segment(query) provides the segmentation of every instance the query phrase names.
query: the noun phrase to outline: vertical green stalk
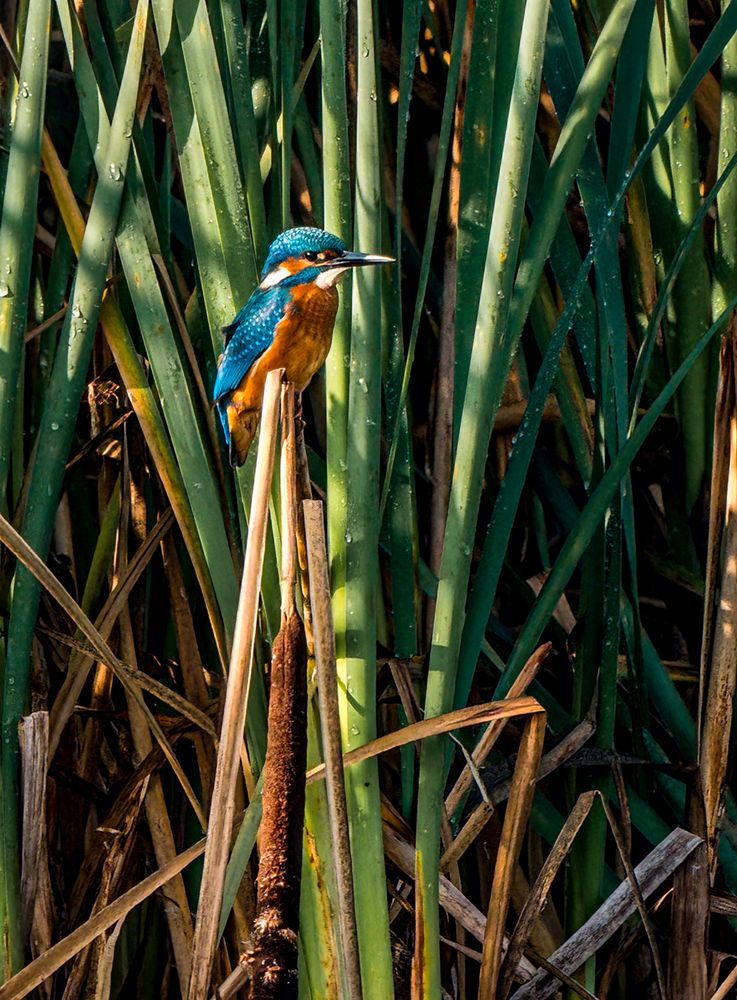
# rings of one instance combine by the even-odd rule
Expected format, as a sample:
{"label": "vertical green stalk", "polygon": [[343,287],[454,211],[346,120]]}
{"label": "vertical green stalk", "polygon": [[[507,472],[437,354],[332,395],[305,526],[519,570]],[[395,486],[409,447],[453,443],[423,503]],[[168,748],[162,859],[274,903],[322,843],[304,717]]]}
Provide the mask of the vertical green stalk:
{"label": "vertical green stalk", "polygon": [[[346,551],[346,617],[345,658],[339,662],[339,679],[346,693],[340,708],[344,747],[350,749],[372,740],[376,734],[376,589],[378,576],[379,496],[378,488],[381,410],[381,275],[377,269],[364,269],[355,274],[353,289],[353,321],[350,355],[348,424],[350,431],[346,456],[348,491],[348,520],[344,543]],[[347,772],[347,792],[355,871],[361,871],[354,888],[364,1000],[386,1000],[394,994],[384,867],[384,857],[377,762],[373,758]],[[380,248],[382,231],[381,147],[378,108],[378,44],[372,0],[357,0],[357,84],[355,245],[364,249]]]}
{"label": "vertical green stalk", "polygon": [[[384,387],[387,427],[397,427],[396,468],[386,468],[383,498],[387,497],[386,514],[382,521],[382,530],[391,554],[392,616],[395,655],[401,657],[413,656],[417,650],[417,608],[419,593],[416,569],[419,557],[418,530],[409,413],[406,400],[399,411],[405,358],[402,330],[402,255],[404,186],[408,127],[423,3],[419,0],[404,4],[402,23],[396,146],[397,147],[394,240],[393,250],[396,260],[393,284],[384,304],[390,314],[386,325],[383,351],[385,368]],[[413,810],[416,766],[414,746],[405,746],[400,749],[401,771],[401,811],[408,820]],[[406,714],[400,710],[400,724],[407,724]]]}
{"label": "vertical green stalk", "polygon": [[[326,410],[329,433],[327,442],[328,538],[337,659],[345,658],[346,613],[345,602],[345,537],[347,529],[347,484],[348,372],[350,344],[350,296],[346,287],[341,290],[331,349],[326,362]],[[349,130],[345,70],[346,47],[345,42],[346,6],[344,0],[320,0],[320,11],[322,46],[322,117],[325,226],[351,244],[353,238],[350,184]]]}
{"label": "vertical green stalk", "polygon": [[35,231],[41,143],[44,116],[50,24],[50,0],[30,0],[10,144],[2,208],[2,223],[0,227],[0,507],[7,512],[5,492],[12,446],[17,386],[22,359]]}
{"label": "vertical green stalk", "polygon": [[[491,432],[491,416],[496,412],[506,371],[495,359],[504,341],[509,302],[518,254],[541,74],[548,9],[546,0],[528,0],[524,11],[519,51],[496,192],[476,327],[466,383],[438,591],[425,706],[426,718],[441,713],[452,705],[466,593],[486,456]],[[414,972],[415,986],[421,996],[435,998],[441,993],[438,898],[439,841],[446,767],[446,742],[439,738],[426,739],[421,747],[416,843],[417,932]]]}
{"label": "vertical green stalk", "polygon": [[[737,175],[733,174],[725,183],[717,198],[717,223],[715,234],[714,269],[715,273],[712,294],[712,314],[716,317],[723,311],[727,302],[737,290],[737,229],[734,224],[737,217]],[[734,35],[724,48],[721,63],[721,104],[717,175],[721,174],[737,150],[737,35]],[[730,5],[731,0],[723,0],[723,9]]]}
{"label": "vertical green stalk", "polygon": [[[346,608],[346,541],[348,509],[347,484],[347,438],[349,391],[348,379],[351,317],[350,286],[345,284],[341,291],[331,350],[326,362],[327,466],[328,513],[327,522],[333,613],[337,659],[345,666],[347,625]],[[350,180],[349,133],[345,70],[346,48],[346,4],[341,0],[320,0],[321,44],[324,219],[324,228],[341,236],[350,247],[353,241]],[[303,953],[311,984],[316,978],[315,967],[334,946],[334,930],[322,909],[325,901],[336,890],[331,859],[320,859],[317,855],[325,843],[324,802],[308,801],[308,848],[313,856],[315,868],[309,867],[301,909],[303,934],[311,922],[322,928],[317,937]],[[321,892],[312,891],[312,879],[321,864],[326,864]]]}
{"label": "vertical green stalk", "polygon": [[[338,919],[337,894],[342,890],[336,883],[334,851],[324,782],[309,784],[306,790],[305,815],[305,828],[300,905],[300,953],[313,997],[335,998],[345,994],[343,956],[340,951],[340,935]],[[313,698],[308,709],[308,770],[323,761],[317,700]]]}
{"label": "vertical green stalk", "polygon": [[201,0],[179,0],[172,8],[176,19],[188,78],[193,109],[198,122],[215,202],[215,210],[226,253],[225,261],[234,297],[237,303],[244,301],[258,277],[249,221],[246,212],[246,202],[236,158],[235,146],[206,4]]}
{"label": "vertical green stalk", "polygon": [[[50,27],[50,0],[31,0],[28,10],[12,130],[9,134],[9,147],[0,230],[0,510],[7,512],[13,501],[6,493],[16,420],[17,389],[22,359],[34,241]],[[14,810],[13,823],[6,824],[0,816],[0,974],[5,980],[23,961],[23,943],[20,938],[19,879],[17,827],[17,802],[12,801],[16,786],[5,769],[15,768],[16,759],[5,742],[0,750],[0,800]],[[6,674],[4,645],[0,652],[0,678]],[[8,94],[14,87],[9,81]]]}
{"label": "vertical green stalk", "polygon": [[[608,550],[605,518],[613,516],[611,509],[606,511],[587,548],[581,564],[582,593],[579,605],[579,618],[583,623],[576,650],[572,699],[572,711],[575,718],[582,719],[589,710],[598,687],[597,722],[600,716],[604,689],[609,690],[611,655],[605,659],[603,645],[605,596],[607,592],[607,560]],[[596,908],[601,898],[606,828],[605,818],[600,808],[594,808],[589,815],[570,855],[574,860],[566,879],[566,929],[571,932],[581,926]],[[606,466],[607,448],[616,449],[616,436],[607,415],[611,378],[608,346],[610,327],[602,304],[597,300],[597,311],[600,317],[597,341],[597,403],[593,421],[595,432],[591,488],[595,489]],[[572,777],[572,797],[577,796],[583,789],[599,782],[590,770],[581,770]],[[589,989],[595,989],[595,962],[590,959],[582,966],[582,980]],[[618,616],[613,618],[618,631]],[[613,662],[616,668],[616,649]]]}
{"label": "vertical green stalk", "polygon": [[476,9],[464,124],[463,155],[461,166],[457,252],[456,335],[454,407],[454,445],[457,446],[463,402],[476,322],[495,195],[506,132],[507,120],[516,67],[524,9],[524,3],[501,3],[497,0],[484,0]]}
{"label": "vertical green stalk", "polygon": [[278,32],[279,43],[278,80],[279,85],[274,95],[276,100],[278,94],[278,111],[281,125],[280,148],[281,169],[280,173],[281,187],[281,228],[288,228],[291,224],[291,171],[293,116],[292,91],[294,80],[296,36],[296,2],[280,4]]}
{"label": "vertical green stalk", "polygon": [[[400,438],[401,424],[406,414],[406,410],[410,379],[431,266],[431,260],[441,202],[460,68],[466,7],[459,3],[455,14],[450,65],[446,86],[440,130],[438,140],[432,190],[428,211],[428,220],[423,248],[415,307],[404,366],[397,400],[389,398],[387,409],[395,412],[390,446],[386,464],[384,487],[382,493],[381,512],[383,516],[394,471],[394,463]],[[391,388],[390,397],[397,389]]]}
{"label": "vertical green stalk", "polygon": [[241,9],[236,0],[220,0],[220,16],[228,66],[229,100],[246,193],[249,219],[257,261],[263,261],[267,248],[266,213],[259,164],[259,150],[252,96],[252,84]]}
{"label": "vertical green stalk", "polygon": [[224,92],[217,71],[217,59],[208,18],[204,5],[188,0],[175,6],[168,0],[155,0],[153,10],[166,80],[178,156],[205,307],[215,356],[222,351],[222,326],[229,323],[257,281],[257,272],[243,194]]}
{"label": "vertical green stalk", "polygon": [[[709,351],[707,351],[685,381],[677,399],[677,411],[683,436],[686,488],[686,510],[690,511],[700,492],[709,459],[707,443],[711,436],[712,415],[702,407],[709,385]],[[700,173],[696,131],[695,101],[692,96],[682,108],[669,133],[670,163],[674,199],[672,207],[672,237],[676,246],[685,233],[700,204],[699,178]],[[703,236],[699,236],[693,245],[684,271],[674,287],[675,328],[671,354],[671,369],[677,366],[709,326],[709,280]],[[686,0],[667,0],[664,6],[664,30],[666,46],[666,71],[669,94],[673,97],[691,62],[689,15]]]}
{"label": "vertical green stalk", "polygon": [[[402,27],[397,118],[397,150],[394,240],[395,265],[383,351],[385,367],[385,401],[387,425],[395,429],[398,436],[395,467],[385,469],[384,493],[387,497],[387,512],[382,527],[388,538],[391,555],[392,590],[392,614],[394,629],[394,652],[399,657],[412,656],[417,650],[416,607],[417,525],[409,415],[406,399],[402,400],[402,383],[405,361],[402,332],[402,215],[408,126],[418,40],[423,4],[414,0],[404,5]],[[402,750],[404,812],[408,815],[413,792],[407,777],[414,774],[414,748],[405,746]],[[446,155],[438,149],[438,160]]]}

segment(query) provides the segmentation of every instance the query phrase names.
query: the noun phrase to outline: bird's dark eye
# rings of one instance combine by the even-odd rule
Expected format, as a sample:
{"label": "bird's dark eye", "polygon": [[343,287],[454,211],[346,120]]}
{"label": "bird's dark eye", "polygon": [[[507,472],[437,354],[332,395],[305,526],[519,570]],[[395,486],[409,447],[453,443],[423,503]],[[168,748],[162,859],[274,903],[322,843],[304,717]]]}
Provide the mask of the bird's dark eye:
{"label": "bird's dark eye", "polygon": [[316,261],[318,257],[318,253],[314,251],[305,251],[304,255],[305,259],[312,262]]}

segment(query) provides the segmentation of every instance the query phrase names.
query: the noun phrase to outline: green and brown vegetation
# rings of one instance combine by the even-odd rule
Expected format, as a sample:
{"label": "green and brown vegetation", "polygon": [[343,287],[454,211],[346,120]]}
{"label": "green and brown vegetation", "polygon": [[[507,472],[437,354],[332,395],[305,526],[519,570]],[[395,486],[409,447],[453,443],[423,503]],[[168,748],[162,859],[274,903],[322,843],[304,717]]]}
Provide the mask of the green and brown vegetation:
{"label": "green and brown vegetation", "polygon": [[[0,679],[0,997],[192,997],[249,995],[259,863],[284,831],[263,777],[268,726],[291,738],[269,686],[305,660],[293,628],[295,598],[307,622],[307,775],[299,920],[300,998],[713,997],[737,996],[737,802],[730,776],[737,631],[737,3],[712,0],[245,0],[10,0],[2,5],[0,184]],[[223,330],[254,288],[270,239],[294,223],[324,226],[360,250],[391,253],[397,263],[345,281],[330,357],[304,399],[306,454],[285,420],[284,469],[275,460],[279,404],[275,388],[259,446],[236,474],[229,467],[209,401]]]}

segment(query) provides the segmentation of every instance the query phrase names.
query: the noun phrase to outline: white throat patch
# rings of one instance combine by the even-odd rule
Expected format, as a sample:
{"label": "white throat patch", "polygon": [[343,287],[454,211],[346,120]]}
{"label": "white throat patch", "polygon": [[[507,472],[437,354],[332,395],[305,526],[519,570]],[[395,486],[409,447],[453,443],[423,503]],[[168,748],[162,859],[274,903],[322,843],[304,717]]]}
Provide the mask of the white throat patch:
{"label": "white throat patch", "polygon": [[333,287],[344,273],[350,269],[349,267],[334,267],[321,271],[316,279],[315,284],[322,289],[327,289]]}
{"label": "white throat patch", "polygon": [[287,268],[282,266],[277,268],[269,273],[261,282],[258,289],[265,290],[278,284],[283,280],[289,277],[291,273]]}

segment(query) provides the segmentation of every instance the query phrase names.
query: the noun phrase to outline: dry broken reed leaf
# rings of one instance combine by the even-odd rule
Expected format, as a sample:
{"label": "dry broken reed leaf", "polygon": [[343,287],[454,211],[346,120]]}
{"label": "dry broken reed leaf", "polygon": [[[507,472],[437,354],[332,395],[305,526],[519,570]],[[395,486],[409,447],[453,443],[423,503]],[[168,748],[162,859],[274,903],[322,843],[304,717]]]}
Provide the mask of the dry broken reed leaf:
{"label": "dry broken reed leaf", "polygon": [[43,868],[47,863],[45,838],[46,830],[46,780],[48,768],[48,712],[36,712],[22,719],[20,745],[21,749],[23,814],[22,821],[23,838],[22,849],[21,896],[23,903],[23,914],[24,936],[28,935],[37,901],[37,894],[42,893],[40,883]]}
{"label": "dry broken reed leaf", "polygon": [[[131,560],[127,568],[100,611],[95,626],[102,637],[107,640],[129,595],[158,549],[158,545],[168,533],[174,523],[173,513],[169,509],[158,520]],[[89,656],[77,655],[71,658],[65,679],[52,707],[50,715],[50,756],[54,756],[62,733],[78,701],[93,662]]]}
{"label": "dry broken reed leaf", "polygon": [[[511,685],[505,700],[522,696],[551,651],[552,644],[548,642],[537,648]],[[480,738],[471,756],[474,765],[478,767],[483,764],[494,745],[504,725],[503,719],[490,723]],[[453,816],[466,792],[470,789],[473,780],[472,767],[468,764],[461,772],[446,799],[446,810],[449,816]]]}
{"label": "dry broken reed leaf", "polygon": [[529,716],[526,720],[520,743],[509,799],[505,812],[500,844],[498,849],[490,895],[479,985],[479,991],[482,996],[495,997],[502,962],[504,930],[509,904],[513,874],[528,821],[537,775],[542,753],[546,722],[546,713],[537,713]]}
{"label": "dry broken reed leaf", "polygon": [[159,724],[144,701],[139,684],[131,677],[131,673],[112,651],[105,640],[80,607],[29,545],[5,518],[0,514],[0,540],[24,565],[59,604],[82,633],[94,651],[96,657],[106,665],[129,691],[141,708],[150,728],[176,775],[198,819],[204,828],[204,814],[190,783],[172,750]]}
{"label": "dry broken reed leaf", "polygon": [[[548,958],[550,962],[570,976],[607,941],[637,909],[635,894],[629,881],[624,881],[580,928],[558,949]],[[677,827],[635,867],[634,874],[642,898],[646,899],[683,863],[697,846],[703,842],[701,838]],[[512,1000],[544,1000],[555,993],[557,985],[543,972],[535,975],[531,981],[521,986],[513,995]]]}
{"label": "dry broken reed leaf", "polygon": [[20,1000],[65,964],[99,936],[203,854],[205,849],[205,838],[202,839],[178,855],[171,863],[144,879],[105,907],[0,986],[0,1000]]}
{"label": "dry broken reed leaf", "polygon": [[725,979],[711,996],[710,1000],[728,1000],[732,995],[732,991],[737,983],[737,965],[730,972]]}
{"label": "dry broken reed leaf", "polygon": [[551,976],[561,984],[568,987],[572,994],[584,1000],[598,1000],[600,999],[588,990],[578,981],[573,977],[568,975],[548,960],[531,948],[527,948],[527,956],[542,968],[541,969],[548,972]]}
{"label": "dry broken reed leaf", "polygon": [[[512,787],[512,779],[502,781],[487,791],[480,774],[474,776],[482,797],[482,802],[473,809],[454,840],[447,848],[441,860],[441,868],[452,859],[462,856],[484,827],[493,812],[494,806],[506,800]],[[594,731],[595,724],[592,718],[587,717],[546,754],[541,759],[537,777],[538,781],[553,772],[578,751],[587,741]]]}
{"label": "dry broken reed leaf", "polygon": [[[464,894],[459,891],[447,877],[440,875],[440,903],[444,910],[457,921],[481,944],[484,940],[487,921],[483,914]],[[383,828],[386,857],[410,878],[415,879],[415,848],[385,821]],[[517,975],[524,982],[531,978],[535,971],[534,966],[522,957],[517,969]]]}
{"label": "dry broken reed leaf", "polygon": [[504,972],[499,990],[499,1000],[504,1000],[511,987],[517,961],[526,948],[533,925],[540,915],[547,899],[554,879],[561,865],[567,856],[574,840],[590,811],[597,794],[593,790],[582,794],[566,820],[555,842],[552,847],[519,915],[518,920],[510,939],[510,943],[505,960]]}
{"label": "dry broken reed leaf", "polygon": [[[568,733],[542,757],[538,775],[538,780],[551,774],[577,753],[584,745],[595,731],[596,726],[593,716],[588,716]],[[495,804],[504,801],[509,794],[511,779],[497,783],[489,793],[490,800]]]}
{"label": "dry broken reed leaf", "polygon": [[51,945],[55,921],[53,892],[50,879],[46,816],[46,803],[48,760],[48,712],[34,712],[22,720],[20,744],[21,751],[23,802],[21,890],[24,936],[30,940],[31,952],[35,958]]}
{"label": "dry broken reed leaf", "polygon": [[625,870],[637,909],[639,913],[650,947],[656,978],[657,989],[660,1000],[666,1000],[665,979],[655,934],[652,923],[631,864],[628,848],[617,821],[605,796],[599,793],[602,807],[616,844],[622,866]]}
{"label": "dry broken reed leaf", "polygon": [[523,906],[511,940],[499,994],[500,1000],[504,1000],[511,986],[516,957],[524,952],[533,925],[540,915],[547,899],[554,879],[561,865],[570,852],[573,843],[597,798],[599,799],[614,837],[622,863],[627,875],[634,900],[650,943],[660,994],[664,997],[665,982],[651,923],[629,860],[628,849],[615,818],[604,796],[597,789],[582,794],[563,826]]}
{"label": "dry broken reed leaf", "polygon": [[[98,843],[101,848],[98,855],[101,861],[97,878],[90,885],[93,894],[92,913],[102,910],[117,896],[134,852],[139,826],[143,813],[143,804],[149,778],[133,786],[129,786],[129,792],[124,803],[116,803],[116,807],[95,832]],[[86,996],[88,984],[97,980],[99,964],[104,963],[107,938],[107,928],[90,942],[89,946],[76,955],[72,968],[67,977],[62,1000],[81,1000]],[[85,896],[73,892],[78,912],[86,902]]]}
{"label": "dry broken reed leaf", "polygon": [[707,967],[709,904],[708,852],[706,843],[698,844],[690,855],[677,869],[674,876],[671,904],[670,946],[668,953],[668,997],[682,996],[700,1000],[705,1000],[707,993]]}
{"label": "dry broken reed leaf", "polygon": [[111,992],[113,967],[117,942],[126,918],[122,917],[115,925],[105,942],[103,952],[97,965],[97,972],[94,996],[96,1000],[108,1000]]}
{"label": "dry broken reed leaf", "polygon": [[[343,755],[344,766],[349,766],[413,742],[492,720],[505,720],[515,717],[544,713],[544,708],[532,697],[522,697],[514,699],[492,702],[476,705],[446,713],[412,724],[378,738]],[[325,778],[325,764],[310,769],[307,775],[307,783]]]}
{"label": "dry broken reed leaf", "polygon": [[737,897],[725,895],[720,893],[711,893],[710,896],[709,908],[711,913],[732,916],[737,916]]}
{"label": "dry broken reed leaf", "polygon": [[[193,937],[193,923],[184,880],[180,874],[173,877],[167,889],[168,901],[165,913],[180,989],[184,992],[189,979]],[[175,838],[160,775],[157,771],[152,773],[145,787],[143,806],[157,864],[161,868],[173,860],[177,853]],[[136,761],[144,760],[151,752],[154,746],[146,720],[136,701],[126,693],[129,719]],[[120,646],[122,655],[137,676],[137,657],[129,604],[121,606],[119,621]],[[120,922],[106,944],[98,965],[98,991],[109,993],[115,942],[122,926]],[[124,460],[123,471],[124,495],[132,495],[133,491],[129,467],[127,443],[124,442]],[[127,543],[119,545],[119,572],[124,574],[127,568]]]}
{"label": "dry broken reed leaf", "polygon": [[[213,741],[216,735],[215,727],[209,715],[200,709],[190,700],[180,694],[173,688],[159,681],[155,677],[138,670],[132,670],[129,664],[120,661],[121,672],[129,677],[131,683],[153,695],[180,715]],[[69,647],[82,656],[95,661],[95,651],[89,643],[48,627],[39,625],[37,631],[52,638],[60,645]]]}
{"label": "dry broken reed leaf", "polygon": [[[184,692],[190,705],[204,711],[211,699],[205,682],[201,656],[191,608],[187,599],[179,556],[171,535],[167,535],[162,544],[162,554],[169,593],[173,629],[176,636]],[[197,734],[193,737],[197,759],[197,768],[202,786],[203,807],[209,808],[215,760],[214,741]],[[215,730],[213,725],[212,734],[214,739]]]}

